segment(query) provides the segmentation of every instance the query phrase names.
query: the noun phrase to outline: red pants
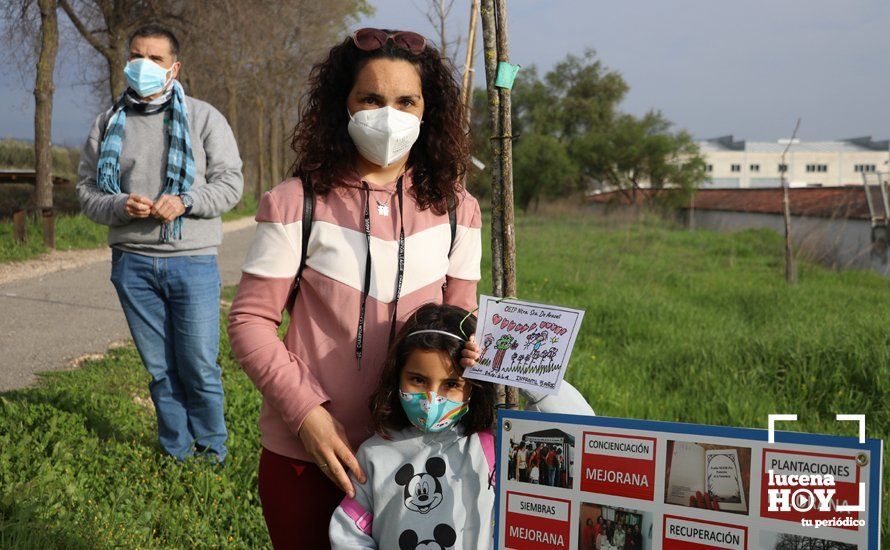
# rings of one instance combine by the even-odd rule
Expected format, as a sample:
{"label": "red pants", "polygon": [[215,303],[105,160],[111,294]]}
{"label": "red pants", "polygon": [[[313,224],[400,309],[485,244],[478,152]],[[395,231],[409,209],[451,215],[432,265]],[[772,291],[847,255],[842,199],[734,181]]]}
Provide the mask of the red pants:
{"label": "red pants", "polygon": [[258,489],[265,520],[272,544],[276,550],[291,549],[301,549],[322,550],[330,548],[328,529],[333,512],[345,495],[321,471],[315,464],[279,455],[263,448],[260,459],[258,478]]}

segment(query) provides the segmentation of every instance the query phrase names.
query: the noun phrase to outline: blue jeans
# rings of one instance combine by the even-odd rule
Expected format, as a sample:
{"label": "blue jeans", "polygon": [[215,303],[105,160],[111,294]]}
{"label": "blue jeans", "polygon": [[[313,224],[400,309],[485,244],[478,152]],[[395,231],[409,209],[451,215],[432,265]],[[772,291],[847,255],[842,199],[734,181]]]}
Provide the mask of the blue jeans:
{"label": "blue jeans", "polygon": [[149,389],[156,410],[159,442],[165,451],[176,458],[182,459],[194,453],[193,445],[213,455],[221,462],[225,459],[227,434],[223,412],[224,400],[220,367],[216,362],[219,346],[219,318],[220,278],[215,255],[152,257],[113,249],[111,280],[116,289],[136,347],[151,378]]}

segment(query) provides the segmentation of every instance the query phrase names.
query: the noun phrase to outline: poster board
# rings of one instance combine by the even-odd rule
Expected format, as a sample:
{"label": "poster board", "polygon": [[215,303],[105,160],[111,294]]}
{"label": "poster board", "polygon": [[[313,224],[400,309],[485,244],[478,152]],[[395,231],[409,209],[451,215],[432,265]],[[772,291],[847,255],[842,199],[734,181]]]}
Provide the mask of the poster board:
{"label": "poster board", "polygon": [[[767,430],[587,416],[566,415],[502,410],[498,419],[495,548],[587,550],[599,546],[600,550],[655,550],[722,548],[731,550],[824,547],[824,540],[836,543],[827,547],[839,550],[878,550],[880,538],[881,477],[883,441],[869,438],[862,445],[857,438],[775,431],[775,443],[769,443]],[[864,503],[861,511],[842,510],[859,504]]]}

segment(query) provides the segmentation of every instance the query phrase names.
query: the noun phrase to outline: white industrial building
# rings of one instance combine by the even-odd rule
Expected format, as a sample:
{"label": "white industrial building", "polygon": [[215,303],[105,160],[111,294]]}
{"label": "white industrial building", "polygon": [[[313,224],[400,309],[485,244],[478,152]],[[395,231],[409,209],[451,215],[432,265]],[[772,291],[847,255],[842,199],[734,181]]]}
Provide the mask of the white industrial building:
{"label": "white industrial building", "polygon": [[707,165],[707,180],[702,184],[701,188],[752,188],[775,187],[781,185],[780,171],[784,169],[790,185],[797,187],[820,187],[854,185],[862,185],[864,173],[887,172],[890,168],[890,140],[875,141],[868,137],[829,141],[793,141],[785,157],[785,166],[782,165],[782,153],[788,145],[789,140],[779,140],[775,142],[755,141],[735,141],[731,135],[697,142]]}

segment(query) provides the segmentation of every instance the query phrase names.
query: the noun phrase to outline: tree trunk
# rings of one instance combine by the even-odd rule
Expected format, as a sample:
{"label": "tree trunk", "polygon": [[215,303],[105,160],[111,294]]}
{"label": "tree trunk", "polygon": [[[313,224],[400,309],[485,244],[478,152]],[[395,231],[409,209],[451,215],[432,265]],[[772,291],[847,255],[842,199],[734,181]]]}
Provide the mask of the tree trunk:
{"label": "tree trunk", "polygon": [[230,126],[237,142],[238,140],[238,116],[237,104],[238,98],[237,89],[232,77],[227,75],[226,80],[227,101],[226,108],[226,115]]}
{"label": "tree trunk", "polygon": [[282,122],[281,119],[281,107],[276,105],[271,111],[269,147],[270,169],[270,176],[271,184],[275,185],[281,181],[281,149],[280,145],[282,140],[281,133]]}
{"label": "tree trunk", "polygon": [[267,157],[265,120],[266,116],[265,105],[265,101],[261,95],[256,95],[257,119],[257,133],[256,137],[257,151],[256,155],[257,171],[257,176],[255,192],[255,199],[259,202],[265,189],[265,185],[267,177],[266,155]]}
{"label": "tree trunk", "polygon": [[115,49],[115,54],[106,58],[109,72],[109,87],[111,95],[111,101],[114,102],[127,87],[126,79],[123,72],[126,62],[122,54],[118,56]]}
{"label": "tree trunk", "polygon": [[[494,0],[481,0],[480,10],[483,32],[483,46],[490,127],[490,142],[492,150],[491,177],[491,238],[492,260],[492,292],[494,296],[504,297],[503,272],[502,204],[500,157],[500,140],[495,136],[500,136],[499,97],[495,86],[497,58],[495,29]],[[506,386],[497,384],[497,400],[506,404],[508,400]]]}
{"label": "tree trunk", "polygon": [[127,37],[127,28],[134,23],[122,13],[131,5],[123,2],[96,2],[104,29],[109,39],[107,43],[99,39],[96,35],[99,31],[89,29],[92,22],[81,19],[68,0],[58,0],[58,5],[63,9],[78,32],[90,45],[105,58],[109,72],[108,79],[112,102],[121,94],[126,87],[126,83],[123,71],[126,57],[125,53]]}
{"label": "tree trunk", "polygon": [[[493,290],[496,296],[516,296],[514,214],[512,176],[512,133],[510,89],[494,87],[498,61],[508,62],[508,47],[506,21],[506,6],[504,0],[483,0],[481,8],[486,76],[492,132],[492,238],[492,278]],[[504,388],[504,403],[507,408],[516,408],[518,404],[516,387],[508,386]]]}
{"label": "tree trunk", "polygon": [[[517,296],[515,252],[515,229],[512,154],[511,90],[507,88],[498,88],[500,107],[501,154],[502,202],[503,258],[504,296]],[[506,10],[506,0],[496,0],[497,42],[497,61],[509,62]],[[517,388],[510,386],[505,389],[505,406],[509,409],[518,408],[518,395]]]}
{"label": "tree trunk", "polygon": [[[503,214],[504,278],[504,296],[516,296],[515,227],[512,152],[512,135],[511,92],[510,88],[497,88],[500,96],[500,130],[503,136],[501,150],[501,166]],[[506,0],[496,0],[497,34],[497,61],[509,62],[506,10]]]}
{"label": "tree trunk", "polygon": [[466,126],[469,130],[470,126],[472,104],[472,92],[474,76],[475,46],[475,42],[477,22],[479,14],[479,0],[471,0],[471,10],[467,42],[467,50],[462,81],[462,103],[465,113]]}
{"label": "tree trunk", "polygon": [[289,126],[285,125],[287,121],[286,114],[286,110],[281,113],[282,118],[281,121],[284,134],[278,145],[280,153],[282,179],[289,177],[291,174],[289,173],[293,156],[290,154],[289,141]]}
{"label": "tree trunk", "polygon": [[282,172],[284,178],[292,176],[293,163],[295,159],[295,154],[291,148],[292,133],[294,128],[293,121],[297,119],[299,115],[299,98],[289,94],[285,98],[282,108],[281,117],[283,129],[283,138],[280,144],[282,163]]}
{"label": "tree trunk", "polygon": [[785,270],[786,282],[789,284],[796,284],[796,270],[794,261],[793,252],[791,229],[789,189],[787,183],[783,182],[783,210],[785,237]]}
{"label": "tree trunk", "polygon": [[[793,247],[791,231],[791,215],[789,191],[790,185],[786,176],[787,168],[784,170],[780,170],[780,175],[783,192],[783,197],[782,201],[785,236],[785,275],[787,284],[795,284],[797,279],[796,272],[796,268],[793,255]],[[780,163],[782,167],[787,167],[786,160],[786,155],[796,138],[801,121],[800,117],[798,118],[791,138],[788,143],[782,154]]]}
{"label": "tree trunk", "polygon": [[58,49],[59,38],[56,0],[38,0],[41,20],[41,47],[36,69],[35,94],[35,166],[36,178],[35,201],[38,208],[43,212],[46,223],[44,225],[44,244],[49,248],[54,248],[54,229],[52,225],[53,192],[52,169],[52,114],[54,87],[53,76]]}
{"label": "tree trunk", "polygon": [[440,27],[439,31],[441,47],[441,55],[444,57],[448,57],[447,47],[446,26],[446,18],[447,14],[445,11],[445,0],[439,0],[438,5],[438,11]]}
{"label": "tree trunk", "polygon": [[493,161],[490,168],[492,185],[491,192],[491,219],[492,229],[491,233],[492,259],[492,291],[494,296],[504,297],[503,273],[502,204],[501,171],[500,165],[501,151],[501,137],[499,110],[499,95],[495,86],[497,59],[495,28],[494,0],[482,0],[480,11],[482,17],[484,54],[488,101],[488,111],[490,120],[492,157]]}

